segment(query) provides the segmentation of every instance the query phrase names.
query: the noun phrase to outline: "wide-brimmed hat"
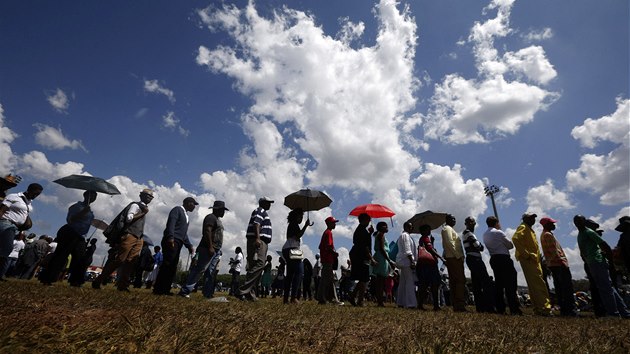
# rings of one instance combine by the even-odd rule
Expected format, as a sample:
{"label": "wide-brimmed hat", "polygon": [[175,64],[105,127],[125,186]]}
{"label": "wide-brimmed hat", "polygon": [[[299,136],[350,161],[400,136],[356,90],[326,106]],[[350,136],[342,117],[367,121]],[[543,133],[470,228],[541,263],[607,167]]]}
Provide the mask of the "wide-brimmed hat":
{"label": "wide-brimmed hat", "polygon": [[262,202],[274,203],[274,200],[267,196],[264,196],[259,199],[259,203]]}
{"label": "wide-brimmed hat", "polygon": [[624,216],[619,219],[619,225],[614,229],[619,232],[624,232],[630,230],[630,216]]}
{"label": "wide-brimmed hat", "polygon": [[154,194],[153,190],[149,189],[150,188],[146,188],[144,189],[139,193],[142,194],[143,194],[153,197],[153,192]]}
{"label": "wide-brimmed hat", "polygon": [[229,210],[225,205],[225,203],[226,202],[217,200],[218,201],[214,201],[214,204],[209,208],[214,209],[224,209],[225,211],[229,211]]}

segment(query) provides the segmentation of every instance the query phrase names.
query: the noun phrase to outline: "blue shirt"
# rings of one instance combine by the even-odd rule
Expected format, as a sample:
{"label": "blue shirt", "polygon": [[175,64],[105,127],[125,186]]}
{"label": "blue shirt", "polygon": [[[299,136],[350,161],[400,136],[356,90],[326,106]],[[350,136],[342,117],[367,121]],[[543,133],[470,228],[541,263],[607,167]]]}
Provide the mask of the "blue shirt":
{"label": "blue shirt", "polygon": [[77,219],[73,222],[69,222],[73,217],[81,212],[86,206],[86,205],[83,201],[79,201],[71,206],[68,210],[66,221],[71,228],[81,236],[85,236],[88,232],[91,226],[91,224],[94,218],[94,214],[91,210],[83,215],[81,218]]}
{"label": "blue shirt", "polygon": [[159,266],[162,264],[163,260],[163,256],[162,252],[157,252],[159,253],[155,253],[153,257],[154,257],[154,263]]}
{"label": "blue shirt", "polygon": [[249,238],[255,238],[255,226],[256,224],[260,225],[260,239],[267,244],[271,242],[272,236],[272,228],[271,221],[266,210],[261,207],[259,207],[253,211],[248,225],[246,237]]}

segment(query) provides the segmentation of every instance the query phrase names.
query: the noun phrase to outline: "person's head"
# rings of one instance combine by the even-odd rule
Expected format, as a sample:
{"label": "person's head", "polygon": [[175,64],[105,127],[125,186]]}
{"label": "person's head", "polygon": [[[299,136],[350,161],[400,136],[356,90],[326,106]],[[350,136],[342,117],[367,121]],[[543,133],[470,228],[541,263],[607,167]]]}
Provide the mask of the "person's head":
{"label": "person's head", "polygon": [[410,233],[411,232],[413,228],[413,224],[410,222],[406,222],[403,224],[403,228],[404,232]]}
{"label": "person's head", "polygon": [[531,227],[535,224],[535,221],[537,216],[535,213],[527,212],[522,215],[522,219],[523,223]]}
{"label": "person's head", "polygon": [[619,225],[614,230],[622,233],[625,233],[630,232],[630,216],[624,216],[620,218],[619,219]]}
{"label": "person's head", "polygon": [[332,230],[336,228],[336,225],[339,220],[338,220],[331,216],[330,216],[325,219],[325,222],[328,229]]}
{"label": "person's head", "polygon": [[316,254],[315,257],[318,261],[320,259],[320,255],[318,254]]}
{"label": "person's head", "polygon": [[367,213],[363,213],[358,216],[358,220],[360,225],[366,226],[370,223],[371,219],[371,218]]}
{"label": "person's head", "polygon": [[24,192],[24,194],[29,200],[33,200],[37,198],[41,193],[43,191],[43,187],[40,184],[36,183],[31,183],[27,188],[26,192]]}
{"label": "person's head", "polygon": [[213,214],[218,217],[223,217],[225,213],[225,211],[229,211],[229,209],[225,206],[225,202],[217,200],[217,202],[216,200],[211,208]]}
{"label": "person's head", "polygon": [[420,234],[423,236],[427,236],[431,234],[431,226],[427,224],[424,224],[419,227]]}
{"label": "person's head", "polygon": [[97,239],[96,238],[92,238],[90,241],[91,246],[92,245],[95,245],[97,243]]}
{"label": "person's head", "polygon": [[544,217],[538,222],[544,227],[542,228],[546,231],[552,231],[556,229],[555,223],[557,222],[557,221],[549,217]]}
{"label": "person's head", "polygon": [[161,251],[161,247],[159,246],[154,246],[154,251],[155,253],[159,253]]}
{"label": "person's head", "polygon": [[88,204],[92,204],[97,198],[97,192],[93,190],[87,190],[83,193],[84,201]]}
{"label": "person's head", "polygon": [[600,225],[598,223],[591,219],[586,219],[585,222],[585,226],[590,229],[594,231],[597,231],[600,227]]}
{"label": "person's head", "polygon": [[268,210],[271,208],[271,204],[274,203],[274,200],[269,197],[265,196],[260,198],[259,199],[259,207],[263,208],[264,210]]}
{"label": "person's head", "polygon": [[302,222],[303,218],[303,212],[301,208],[297,208],[290,211],[287,217],[287,220],[289,224],[294,223],[298,224]]}
{"label": "person's head", "polygon": [[153,190],[146,188],[142,190],[139,195],[140,199],[144,204],[148,204],[154,199]]}
{"label": "person's head", "polygon": [[476,221],[474,217],[470,216],[468,216],[465,220],[465,225],[468,230],[473,231],[474,231],[476,225]]}
{"label": "person's head", "polygon": [[575,215],[573,219],[574,224],[578,230],[582,230],[586,228],[586,218],[582,215]]}
{"label": "person's head", "polygon": [[388,224],[385,222],[382,221],[377,223],[376,228],[377,232],[386,233],[388,232]]}
{"label": "person's head", "polygon": [[495,216],[490,216],[486,218],[486,222],[487,226],[493,228],[500,229],[500,224],[498,218]]}
{"label": "person's head", "polygon": [[235,252],[237,254],[242,253],[242,251],[241,247],[236,247]]}
{"label": "person's head", "polygon": [[445,218],[445,224],[452,227],[456,225],[456,219],[453,215],[449,214],[447,214]]}
{"label": "person's head", "polygon": [[198,202],[192,197],[187,197],[183,200],[183,204],[182,204],[184,208],[187,212],[192,212],[198,204]]}

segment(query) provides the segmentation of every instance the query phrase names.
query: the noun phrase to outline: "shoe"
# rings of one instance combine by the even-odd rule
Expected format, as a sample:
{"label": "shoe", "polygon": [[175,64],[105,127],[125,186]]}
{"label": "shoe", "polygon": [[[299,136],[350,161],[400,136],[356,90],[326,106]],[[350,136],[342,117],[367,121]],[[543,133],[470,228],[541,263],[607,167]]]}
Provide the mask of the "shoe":
{"label": "shoe", "polygon": [[100,290],[101,288],[100,283],[93,281],[91,286],[92,286],[93,289]]}
{"label": "shoe", "polygon": [[354,307],[358,306],[357,305],[356,301],[355,300],[351,295],[348,299],[348,302]]}
{"label": "shoe", "polygon": [[334,305],[339,306],[344,306],[344,302],[339,301],[335,301],[331,303]]}
{"label": "shoe", "polygon": [[290,303],[292,304],[299,305],[300,303],[300,301],[296,299],[291,299]]}
{"label": "shoe", "polygon": [[247,301],[254,302],[258,301],[258,297],[257,299],[254,295],[250,294],[246,294],[245,296],[244,294],[244,299]]}
{"label": "shoe", "polygon": [[190,294],[181,293],[181,291],[178,295],[181,297],[185,298],[190,299]]}

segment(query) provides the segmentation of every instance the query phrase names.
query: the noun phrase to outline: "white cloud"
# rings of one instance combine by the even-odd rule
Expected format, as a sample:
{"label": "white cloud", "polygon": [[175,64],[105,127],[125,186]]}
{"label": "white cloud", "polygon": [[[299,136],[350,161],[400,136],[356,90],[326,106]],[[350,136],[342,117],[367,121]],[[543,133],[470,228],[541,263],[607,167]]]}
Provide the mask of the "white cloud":
{"label": "white cloud", "polygon": [[529,189],[526,197],[528,206],[528,211],[535,213],[541,217],[548,214],[553,211],[561,211],[573,209],[574,207],[567,193],[556,189],[552,180],[550,178],[543,184]]}
{"label": "white cloud", "polygon": [[162,118],[162,126],[168,129],[170,129],[176,131],[181,135],[185,137],[187,137],[190,133],[190,131],[180,126],[180,119],[176,116],[174,112],[170,111],[169,110]]}
{"label": "white cloud", "polygon": [[15,165],[16,161],[10,144],[19,136],[9,128],[5,126],[5,122],[4,109],[1,103],[0,105],[0,173],[5,173],[11,172]]}
{"label": "white cloud", "polygon": [[533,30],[523,34],[521,36],[525,41],[530,42],[538,42],[544,40],[551,39],[554,35],[554,34],[551,28],[547,27],[539,30]]}
{"label": "white cloud", "polygon": [[60,128],[56,128],[40,123],[36,123],[32,125],[37,129],[35,136],[36,143],[44,147],[55,150],[59,150],[69,148],[74,150],[79,149],[87,151],[80,140],[71,140],[65,136]]}
{"label": "white cloud", "polygon": [[497,9],[497,16],[482,23],[478,22],[472,28],[468,39],[473,45],[473,54],[475,55],[478,79],[466,79],[458,74],[449,74],[435,86],[435,93],[431,100],[431,108],[427,117],[425,127],[425,137],[432,139],[439,139],[451,144],[486,143],[498,137],[514,134],[525,124],[531,122],[538,111],[544,110],[557,99],[559,95],[527,82],[519,81],[524,79],[545,85],[558,75],[547,59],[543,47],[533,46],[521,49],[515,52],[507,51],[501,57],[494,43],[495,38],[507,37],[513,31],[509,26],[509,19],[513,1],[505,1],[492,1],[484,11]]}
{"label": "white cloud", "polygon": [[47,180],[52,180],[72,174],[82,174],[84,166],[82,163],[75,162],[57,163],[50,162],[44,153],[39,151],[32,151],[19,157],[20,161],[20,172],[26,175],[36,176],[40,179]]}
{"label": "white cloud", "polygon": [[630,119],[630,100],[617,99],[617,110],[611,115],[602,117],[598,119],[587,118],[583,125],[575,127],[572,131],[572,136],[580,142],[582,146],[590,148],[596,147],[599,141],[609,141],[620,145],[606,154],[599,155],[595,154],[583,154],[580,160],[580,166],[567,172],[566,177],[569,190],[584,190],[599,195],[600,203],[604,205],[615,205],[630,202]]}
{"label": "white cloud", "polygon": [[65,92],[58,88],[57,87],[55,94],[46,97],[48,101],[55,111],[62,113],[67,113],[69,106],[69,101],[68,97]]}
{"label": "white cloud", "polygon": [[171,103],[173,103],[176,101],[175,96],[173,91],[169,89],[162,86],[158,81],[159,80],[144,80],[144,88],[145,92],[155,93],[160,94],[166,96]]}
{"label": "white cloud", "polygon": [[349,45],[355,40],[361,37],[365,29],[365,25],[363,22],[355,23],[351,22],[348,17],[340,19],[342,27],[338,34],[337,33],[337,38],[342,42]]}

